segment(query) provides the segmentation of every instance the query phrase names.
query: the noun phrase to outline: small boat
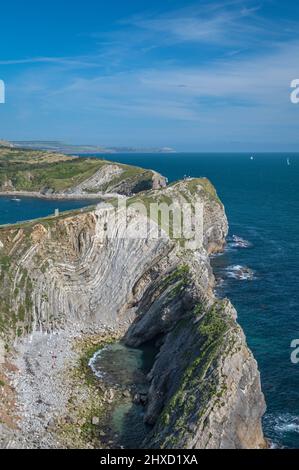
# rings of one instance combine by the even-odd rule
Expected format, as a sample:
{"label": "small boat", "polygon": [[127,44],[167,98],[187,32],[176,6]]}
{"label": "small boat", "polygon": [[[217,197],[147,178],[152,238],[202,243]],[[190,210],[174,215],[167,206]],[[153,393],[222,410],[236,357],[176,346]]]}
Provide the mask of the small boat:
{"label": "small boat", "polygon": [[11,201],[16,202],[21,202],[21,199],[17,198],[12,198]]}
{"label": "small boat", "polygon": [[250,159],[253,160],[254,160],[254,156],[251,156]]}
{"label": "small boat", "polygon": [[290,160],[291,159],[287,158],[287,165],[290,166]]}

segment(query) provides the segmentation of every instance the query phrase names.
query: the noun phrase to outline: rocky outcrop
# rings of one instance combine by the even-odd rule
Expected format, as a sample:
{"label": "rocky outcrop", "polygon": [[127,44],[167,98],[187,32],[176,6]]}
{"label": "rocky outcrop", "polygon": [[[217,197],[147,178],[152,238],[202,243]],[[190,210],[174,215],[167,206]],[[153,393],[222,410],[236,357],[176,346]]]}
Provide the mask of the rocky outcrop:
{"label": "rocky outcrop", "polygon": [[[217,301],[205,311],[202,302],[190,308],[190,299],[188,299],[188,307],[183,303],[183,314],[167,334],[154,367],[150,375],[151,382],[145,419],[149,424],[153,425],[153,430],[145,440],[144,447],[167,448],[259,448],[265,446],[261,425],[261,417],[265,410],[264,398],[260,391],[260,379],[255,360],[247,347],[243,333],[235,320],[235,312],[228,301]],[[135,330],[128,337],[128,344],[134,344]],[[140,330],[138,330],[138,341],[140,341]]]}
{"label": "rocky outcrop", "polygon": [[91,190],[94,192],[100,191],[103,186],[109,184],[113,179],[118,177],[119,175],[123,174],[124,170],[116,164],[109,165],[105,165],[92,176],[88,179],[78,185],[70,190],[70,191],[75,193],[79,193]]}
{"label": "rocky outcrop", "polygon": [[152,425],[153,429],[144,443],[144,447],[167,448],[254,448],[266,447],[261,425],[261,418],[265,410],[264,398],[260,388],[260,378],[256,362],[247,346],[243,332],[236,321],[237,313],[228,300],[215,299],[211,291],[211,276],[208,259],[204,252],[184,256],[184,265],[176,265],[153,283],[143,295],[135,321],[126,334],[126,343],[130,346],[139,346],[149,341],[157,340],[162,343],[159,354],[150,375],[150,387],[145,419],[148,424]]}
{"label": "rocky outcrop", "polygon": [[68,196],[88,196],[115,193],[128,196],[143,191],[151,189],[158,189],[166,186],[166,178],[154,171],[126,165],[96,158],[82,158],[44,151],[23,150],[0,146],[0,192],[36,195],[47,197]]}
{"label": "rocky outcrop", "polygon": [[[95,209],[0,230],[1,254],[1,336],[8,343],[19,337],[19,341],[37,331],[50,334],[61,331],[67,332],[98,331],[109,328],[124,336],[127,345],[137,346],[153,340],[159,345],[159,353],[149,377],[150,387],[144,419],[153,427],[144,443],[144,447],[173,448],[250,448],[266,446],[260,424],[265,408],[257,365],[247,346],[243,332],[236,322],[236,313],[229,301],[216,299],[213,291],[214,281],[208,255],[223,249],[227,232],[227,222],[223,207],[212,185],[205,179],[192,179],[158,190],[147,191],[126,200],[128,211],[123,215],[123,208],[116,208],[117,200],[111,200],[109,205],[101,203]],[[200,203],[203,209],[202,244],[191,249],[189,241],[173,236],[173,226],[168,234],[151,213],[144,214],[140,208],[140,202],[147,210],[153,201],[161,204]],[[148,229],[146,238],[136,236],[145,225]],[[32,362],[40,347],[32,346],[30,355]],[[192,209],[191,214],[193,225],[197,223],[196,214]]]}
{"label": "rocky outcrop", "polygon": [[152,181],[152,189],[156,190],[161,188],[165,188],[167,186],[167,182],[165,178],[160,174],[156,172],[153,172]]}
{"label": "rocky outcrop", "polygon": [[130,196],[129,195],[152,189],[159,189],[166,186],[166,182],[164,177],[157,173],[152,171],[138,171],[138,169],[128,172],[127,168],[123,165],[113,164],[107,162],[93,175],[78,185],[71,188],[66,191],[67,194],[83,195],[88,194],[111,193]]}

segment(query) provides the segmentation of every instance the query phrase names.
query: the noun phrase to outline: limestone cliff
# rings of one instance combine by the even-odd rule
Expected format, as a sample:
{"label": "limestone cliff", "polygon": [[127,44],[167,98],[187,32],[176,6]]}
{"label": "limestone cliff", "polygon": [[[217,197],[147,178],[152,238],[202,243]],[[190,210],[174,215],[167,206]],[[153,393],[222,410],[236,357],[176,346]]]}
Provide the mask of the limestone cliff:
{"label": "limestone cliff", "polygon": [[[147,191],[126,201],[132,207],[125,218],[113,219],[112,233],[107,230],[115,213],[115,201],[111,199],[111,205],[100,204],[94,209],[0,229],[1,263],[0,282],[1,336],[9,346],[17,338],[22,342],[36,330],[49,333],[63,331],[97,331],[108,327],[122,334],[128,345],[137,346],[153,340],[158,342],[160,349],[149,377],[150,387],[145,419],[153,428],[144,441],[144,447],[173,448],[252,448],[265,446],[261,425],[261,420],[265,407],[257,365],[247,346],[244,335],[236,320],[236,313],[229,301],[216,299],[213,291],[214,281],[208,254],[223,250],[227,233],[227,222],[224,209],[211,184],[205,178],[179,182],[164,189]],[[127,235],[145,222],[149,225],[149,232],[155,231],[159,222],[140,212],[133,203],[143,202],[146,207],[153,201],[172,203],[183,199],[189,201],[199,200],[203,205],[203,246],[190,250],[183,240],[177,240],[162,231],[159,237],[138,238]]]}
{"label": "limestone cliff", "polygon": [[131,195],[144,190],[155,189],[166,186],[166,179],[154,171],[112,162],[97,158],[82,158],[51,152],[5,147],[0,147],[0,193],[6,192],[34,193],[41,196],[87,196],[110,193],[116,193],[124,195]]}

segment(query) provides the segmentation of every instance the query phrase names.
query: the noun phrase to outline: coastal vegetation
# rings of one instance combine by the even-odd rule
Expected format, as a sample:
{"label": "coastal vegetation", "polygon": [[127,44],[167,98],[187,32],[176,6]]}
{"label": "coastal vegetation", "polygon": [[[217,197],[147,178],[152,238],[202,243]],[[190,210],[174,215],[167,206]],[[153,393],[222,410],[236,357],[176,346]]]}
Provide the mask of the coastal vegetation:
{"label": "coastal vegetation", "polygon": [[[78,157],[42,151],[2,147],[0,151],[0,191],[11,191],[34,192],[48,194],[64,193],[69,192],[91,179],[90,183],[79,192],[94,193],[104,192],[115,188],[124,183],[133,193],[152,188],[153,172],[136,167],[115,163],[99,158]],[[93,177],[101,170],[103,170],[100,181]]]}
{"label": "coastal vegetation", "polygon": [[[0,160],[3,181],[2,192],[13,182],[24,190],[24,178],[40,191],[46,187],[52,190],[70,189],[78,176],[77,169],[90,175],[88,190],[119,188],[127,193],[127,204],[144,203],[147,208],[155,203],[168,205],[183,200],[192,204],[199,200],[203,206],[203,244],[194,251],[173,240],[170,234],[152,239],[109,237],[104,228],[113,214],[104,204],[24,223],[0,227],[0,338],[5,345],[6,363],[15,368],[9,375],[0,370],[3,383],[13,375],[20,412],[19,433],[8,422],[0,423],[0,446],[7,446],[13,432],[15,446],[50,448],[113,448],[117,445],[165,448],[254,447],[265,445],[261,427],[264,404],[256,363],[247,347],[242,331],[236,322],[236,313],[229,302],[217,300],[213,292],[213,278],[208,255],[223,249],[228,228],[224,210],[211,184],[206,179],[191,179],[180,181],[168,187],[143,189],[147,178],[154,178],[153,172],[104,161],[61,156],[54,154],[5,149]],[[117,365],[119,374],[132,377],[132,383],[120,382],[111,372],[112,359],[106,358],[107,375],[94,376],[89,366],[91,356],[105,345],[114,341],[127,349],[130,362],[132,351],[150,346],[155,350],[150,366],[141,382],[138,366],[131,375]],[[144,222],[143,215],[134,209],[116,228],[122,235],[127,223],[134,227]],[[147,427],[132,443],[132,423]],[[8,408],[3,396],[8,387],[1,386],[0,394],[5,413]],[[117,205],[117,194],[107,196],[107,201]],[[126,354],[117,350],[123,366]],[[239,431],[246,420],[246,436]],[[93,177],[104,169],[100,182]],[[246,398],[241,392],[242,383],[247,387]],[[82,191],[87,186],[76,185]],[[101,374],[104,359],[101,355]]]}

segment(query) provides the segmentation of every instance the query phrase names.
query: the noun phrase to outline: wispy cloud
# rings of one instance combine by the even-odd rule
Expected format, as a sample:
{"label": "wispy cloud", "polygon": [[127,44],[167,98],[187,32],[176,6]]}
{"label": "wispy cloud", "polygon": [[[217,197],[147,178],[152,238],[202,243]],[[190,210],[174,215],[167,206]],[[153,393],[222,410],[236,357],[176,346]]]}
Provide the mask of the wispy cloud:
{"label": "wispy cloud", "polygon": [[188,45],[194,48],[192,59],[194,63],[201,61],[202,53],[208,45],[219,47],[219,57],[239,55],[245,52],[252,51],[260,53],[269,46],[272,48],[284,42],[292,41],[296,37],[299,26],[299,21],[282,20],[278,23],[260,14],[261,4],[254,0],[227,0],[212,2],[196,2],[192,5],[165,13],[150,12],[126,18],[115,24],[113,30],[89,33],[88,35],[94,40],[94,51],[82,56],[12,58],[8,60],[0,60],[0,66],[19,65],[58,65],[77,69],[93,67],[100,67],[108,69],[126,67],[134,68],[134,64],[142,62],[141,56],[150,56],[151,60],[158,61],[149,55],[153,51],[172,48],[168,61],[179,62],[184,62],[186,57],[176,54],[177,45]]}
{"label": "wispy cloud", "polygon": [[[216,120],[218,115],[223,115],[224,110],[231,115],[241,112],[249,118],[249,114],[268,114],[267,121],[271,121],[276,109],[283,109],[289,107],[289,85],[292,78],[296,76],[299,50],[299,41],[281,45],[270,52],[251,58],[233,57],[216,61],[209,65],[188,67],[144,68],[109,74],[102,74],[88,78],[79,76],[72,78],[66,73],[61,82],[57,83],[55,89],[48,84],[47,72],[44,76],[44,100],[39,96],[45,107],[51,109],[76,108],[88,110],[93,113],[108,113],[112,115],[126,114],[128,119],[133,119],[137,116],[152,116],[174,121],[210,122]],[[32,83],[38,84],[33,74],[26,82],[26,88],[39,93],[43,90],[40,82],[35,90]]]}
{"label": "wispy cloud", "polygon": [[33,57],[14,59],[0,60],[0,66],[19,65],[36,65],[34,64],[59,65],[69,67],[81,68],[90,67],[95,67],[99,65],[96,55],[89,55],[85,56],[65,57]]}
{"label": "wispy cloud", "polygon": [[[242,20],[252,17],[253,10],[249,10],[235,9],[228,11],[219,5],[217,9],[214,4],[214,8],[204,6],[191,9],[181,9],[170,14],[166,14],[155,17],[141,17],[132,19],[132,24],[139,28],[153,32],[155,34],[159,33],[164,34],[169,42],[191,41],[196,43],[200,42],[209,43],[232,43],[234,38],[241,33]],[[247,23],[246,30],[242,32],[252,32],[255,28]]]}
{"label": "wispy cloud", "polygon": [[221,2],[210,2],[197,4],[159,15],[155,14],[140,15],[123,21],[123,23],[155,35],[159,35],[167,43],[191,42],[197,44],[218,44],[222,46],[250,45],[284,37],[287,38],[293,35],[299,22],[287,21],[281,29],[281,24],[265,18],[259,14],[261,5],[253,0],[246,2],[239,0]]}
{"label": "wispy cloud", "polygon": [[[149,121],[156,133],[168,125],[171,130],[167,142],[172,145],[170,140],[172,129],[185,127],[195,138],[213,136],[217,128],[224,138],[233,139],[236,131],[244,138],[249,133],[257,139],[263,131],[265,136],[281,126],[293,126],[295,107],[291,107],[289,99],[289,83],[298,76],[297,58],[299,54],[299,44],[293,23],[289,21],[276,23],[262,16],[260,6],[252,1],[246,2],[237,0],[229,2],[210,2],[166,13],[149,13],[125,19],[117,25],[118,29],[109,33],[92,34],[95,44],[94,50],[84,56],[70,57],[37,57],[4,61],[0,61],[2,66],[19,65],[24,71],[11,84],[16,102],[37,108],[42,115],[60,116],[80,114],[88,117],[89,126],[106,125],[105,121],[112,123],[117,119],[122,119],[125,128],[131,122]],[[205,54],[211,45],[214,54]]]}

